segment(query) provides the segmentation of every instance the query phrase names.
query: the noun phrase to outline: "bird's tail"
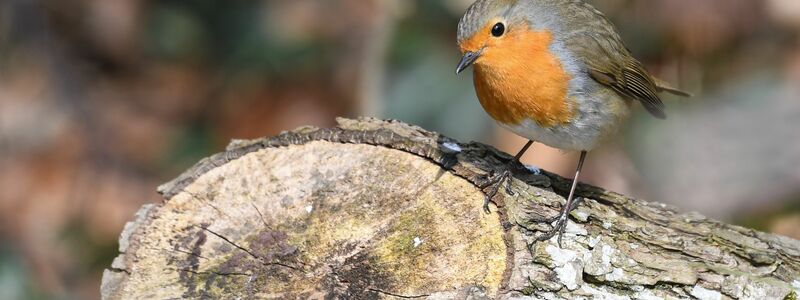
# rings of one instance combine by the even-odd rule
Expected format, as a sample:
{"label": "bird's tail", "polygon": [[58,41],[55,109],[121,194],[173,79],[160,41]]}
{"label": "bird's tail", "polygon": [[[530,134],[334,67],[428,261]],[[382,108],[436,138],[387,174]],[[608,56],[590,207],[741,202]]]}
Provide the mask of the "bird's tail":
{"label": "bird's tail", "polygon": [[669,83],[663,80],[657,78],[653,78],[656,85],[659,90],[659,92],[667,92],[678,96],[687,97],[691,97],[694,96],[690,93],[679,89],[674,87]]}

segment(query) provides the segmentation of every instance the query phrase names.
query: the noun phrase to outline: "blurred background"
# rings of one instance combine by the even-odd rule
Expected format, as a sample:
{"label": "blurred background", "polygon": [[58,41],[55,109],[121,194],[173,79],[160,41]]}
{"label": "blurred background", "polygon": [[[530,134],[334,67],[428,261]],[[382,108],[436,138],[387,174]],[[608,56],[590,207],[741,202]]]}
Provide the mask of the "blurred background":
{"label": "blurred background", "polygon": [[[472,89],[470,75],[454,76],[453,71],[459,56],[455,40],[456,22],[471,0],[260,0],[238,1],[186,0],[0,0],[0,299],[98,299],[101,274],[116,254],[118,233],[142,204],[162,201],[154,189],[204,157],[222,150],[230,139],[268,136],[303,125],[332,126],[336,116],[354,117],[364,115],[403,120],[465,141],[478,140],[513,154],[525,141],[497,128],[480,107]],[[616,23],[628,45],[653,73],[697,95],[691,99],[666,98],[669,120],[656,121],[639,108],[622,137],[590,155],[585,181],[637,197],[674,204],[684,211],[695,211],[731,222],[800,239],[800,1],[794,0],[599,0],[591,1]],[[524,161],[571,177],[577,155],[537,145]]]}

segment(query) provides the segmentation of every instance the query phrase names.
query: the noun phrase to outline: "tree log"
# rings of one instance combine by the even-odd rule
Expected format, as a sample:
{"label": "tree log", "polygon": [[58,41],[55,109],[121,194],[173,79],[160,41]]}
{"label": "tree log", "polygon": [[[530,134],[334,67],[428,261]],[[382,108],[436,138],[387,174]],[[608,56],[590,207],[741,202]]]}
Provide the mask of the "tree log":
{"label": "tree log", "polygon": [[[460,143],[444,136],[396,121],[340,119],[336,129],[302,128],[271,138],[233,142],[226,151],[205,159],[173,181],[158,188],[166,201],[144,206],[120,236],[120,254],[104,274],[101,293],[104,299],[148,298],[385,299],[404,298],[445,299],[797,299],[800,292],[800,241],[718,222],[694,213],[681,213],[666,205],[637,200],[583,184],[576,193],[586,200],[572,212],[561,249],[554,239],[538,243],[535,238],[552,225],[542,221],[558,215],[570,182],[549,172],[519,168],[509,184],[511,193],[502,190],[488,215],[482,209],[486,177],[501,170],[512,157],[480,143]],[[675,191],[676,197],[692,191]]]}

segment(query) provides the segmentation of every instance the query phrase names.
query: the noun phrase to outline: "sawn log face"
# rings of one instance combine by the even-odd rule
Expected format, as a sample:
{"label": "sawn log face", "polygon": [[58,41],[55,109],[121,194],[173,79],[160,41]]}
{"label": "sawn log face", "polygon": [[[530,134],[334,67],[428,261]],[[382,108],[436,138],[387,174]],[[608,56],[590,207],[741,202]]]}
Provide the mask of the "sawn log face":
{"label": "sawn log face", "polygon": [[569,181],[549,173],[534,174],[520,167],[511,183],[512,194],[499,195],[492,214],[482,213],[483,185],[487,175],[499,170],[511,157],[479,143],[462,144],[441,135],[396,121],[339,119],[339,127],[329,129],[303,128],[274,137],[250,141],[236,141],[224,152],[204,160],[178,178],[158,188],[165,198],[164,203],[144,206],[120,237],[120,255],[104,275],[102,294],[107,299],[148,298],[382,298],[477,299],[606,297],[616,299],[696,298],[703,299],[793,299],[800,289],[800,241],[721,223],[694,213],[683,214],[665,205],[635,200],[591,186],[580,186],[578,194],[586,199],[572,214],[562,250],[552,241],[537,243],[535,237],[550,226],[542,221],[557,214]]}

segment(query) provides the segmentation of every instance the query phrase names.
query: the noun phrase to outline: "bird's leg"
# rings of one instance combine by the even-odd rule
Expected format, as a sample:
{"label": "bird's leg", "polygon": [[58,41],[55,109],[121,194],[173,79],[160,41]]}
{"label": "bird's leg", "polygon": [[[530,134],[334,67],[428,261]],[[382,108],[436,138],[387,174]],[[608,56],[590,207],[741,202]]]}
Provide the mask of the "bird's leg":
{"label": "bird's leg", "polygon": [[570,212],[574,209],[576,205],[580,200],[574,198],[574,197],[578,182],[580,173],[587,155],[587,151],[582,151],[575,176],[573,180],[571,188],[566,203],[563,207],[552,230],[543,234],[536,239],[539,241],[544,241],[548,240],[557,234],[558,234],[558,245],[561,247],[562,236],[565,230]]}
{"label": "bird's leg", "polygon": [[[489,205],[492,201],[493,197],[497,194],[504,181],[510,177],[511,173],[515,163],[519,163],[519,161],[526,151],[531,147],[534,142],[533,140],[529,140],[523,148],[516,155],[513,160],[508,162],[503,171],[490,177],[487,182],[482,188],[491,187],[490,191],[485,195],[484,210],[487,213],[491,213]],[[507,192],[511,193],[508,186],[507,188]]]}

